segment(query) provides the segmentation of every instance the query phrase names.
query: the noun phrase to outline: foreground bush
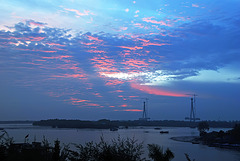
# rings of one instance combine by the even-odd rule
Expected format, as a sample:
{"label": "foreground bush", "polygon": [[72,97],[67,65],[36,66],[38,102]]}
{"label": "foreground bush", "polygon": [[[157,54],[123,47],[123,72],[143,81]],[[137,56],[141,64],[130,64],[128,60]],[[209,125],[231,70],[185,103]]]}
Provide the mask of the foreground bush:
{"label": "foreground bush", "polygon": [[84,145],[76,145],[77,151],[70,151],[69,156],[70,157],[68,157],[70,161],[141,161],[145,160],[140,157],[143,153],[142,148],[143,150],[143,143],[139,143],[136,141],[138,140],[126,138],[128,139],[121,139],[119,136],[118,138],[111,141],[111,143],[107,143],[101,136],[101,139],[99,143],[97,143],[89,142]]}
{"label": "foreground bush", "polygon": [[164,152],[162,147],[158,146],[160,145],[152,144],[148,144],[149,156],[151,158],[155,161],[169,161],[174,158],[174,154],[168,149]]}
{"label": "foreground bush", "polygon": [[[71,150],[68,145],[64,145],[61,149],[60,145],[60,141],[56,140],[53,147],[50,144],[44,137],[42,142],[33,142],[31,145],[26,139],[25,143],[16,144],[13,142],[13,138],[9,137],[9,136],[5,130],[0,136],[0,161],[150,161],[142,157],[143,153],[143,144],[141,141],[140,143],[135,139],[124,139],[120,138],[120,136],[116,139],[114,139],[110,142],[105,141],[102,136],[100,139],[100,142],[96,143],[92,142],[88,142],[84,145],[80,144],[74,144],[77,150]],[[162,148],[158,145],[154,144],[149,144],[148,147],[149,153],[149,157],[155,161],[167,161],[171,160],[174,156],[172,152],[168,149],[164,153]]]}

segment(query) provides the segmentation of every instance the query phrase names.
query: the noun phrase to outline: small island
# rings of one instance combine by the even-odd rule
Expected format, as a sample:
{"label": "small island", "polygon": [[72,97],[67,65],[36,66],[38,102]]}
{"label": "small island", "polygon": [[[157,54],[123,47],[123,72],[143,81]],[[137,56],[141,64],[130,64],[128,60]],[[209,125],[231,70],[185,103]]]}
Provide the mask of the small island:
{"label": "small island", "polygon": [[211,147],[227,148],[230,149],[240,150],[240,124],[236,124],[233,129],[229,130],[225,132],[223,130],[217,131],[213,131],[208,133],[205,131],[209,130],[209,126],[208,122],[204,121],[198,124],[198,129],[200,133],[200,135],[198,136],[192,136],[176,137],[170,138],[177,141],[187,142],[191,142],[193,144],[200,144],[207,145]]}

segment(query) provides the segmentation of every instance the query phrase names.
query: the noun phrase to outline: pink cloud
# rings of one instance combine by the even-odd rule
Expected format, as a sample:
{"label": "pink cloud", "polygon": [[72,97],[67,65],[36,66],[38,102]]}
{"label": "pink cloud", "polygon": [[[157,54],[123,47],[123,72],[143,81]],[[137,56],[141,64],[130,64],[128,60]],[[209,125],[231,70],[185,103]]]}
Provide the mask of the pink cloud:
{"label": "pink cloud", "polygon": [[72,98],[72,97],[68,100],[70,100],[72,105],[80,105],[82,107],[83,106],[87,106],[87,107],[91,106],[96,107],[96,106],[101,107],[103,107],[98,104],[92,103],[88,100],[80,99],[76,98]]}
{"label": "pink cloud", "polygon": [[57,56],[53,57],[55,56],[49,57],[41,57],[44,59],[58,59],[69,58],[73,56],[65,55],[59,55],[61,56]]}
{"label": "pink cloud", "polygon": [[129,9],[127,8],[126,7],[125,12],[129,12]]}
{"label": "pink cloud", "polygon": [[31,62],[22,62],[22,64],[26,64],[35,65],[41,65],[43,64],[39,64]]}
{"label": "pink cloud", "polygon": [[93,65],[94,63],[94,67],[101,71],[115,71],[118,69],[114,67],[115,61],[114,59],[111,59],[107,56],[99,56],[101,55],[97,56],[91,59],[92,63]]}
{"label": "pink cloud", "polygon": [[11,12],[11,16],[14,18],[18,18],[23,19],[25,18],[18,16],[17,17],[15,12],[14,11],[12,14]]}
{"label": "pink cloud", "polygon": [[133,88],[144,92],[149,94],[158,95],[166,96],[179,97],[186,97],[186,94],[177,93],[163,90],[158,89],[144,85],[140,85],[138,84],[132,83],[131,86]]}
{"label": "pink cloud", "polygon": [[89,101],[87,100],[83,100],[75,98],[70,98],[70,102],[71,101],[75,103],[79,103]]}
{"label": "pink cloud", "polygon": [[49,53],[54,53],[58,51],[54,51],[44,50],[38,50],[40,49],[35,50],[25,49],[20,48],[16,48],[17,50],[28,51],[35,51]]}
{"label": "pink cloud", "polygon": [[122,111],[133,112],[142,112],[142,110],[136,109],[126,109]]}
{"label": "pink cloud", "polygon": [[52,97],[60,97],[64,95],[62,94],[60,94],[52,92],[48,92],[47,94]]}
{"label": "pink cloud", "polygon": [[84,103],[89,101],[88,100],[84,100],[76,98],[71,97],[69,100],[66,101],[70,101],[72,105],[80,105],[80,102],[82,105],[86,104]]}
{"label": "pink cloud", "polygon": [[118,47],[131,50],[136,50],[143,49],[143,47],[139,47],[137,46],[133,47],[123,46],[118,46]]}
{"label": "pink cloud", "polygon": [[78,67],[78,64],[75,64],[70,61],[71,60],[61,59],[63,61],[67,63],[70,63],[68,64],[59,64],[56,68],[56,69],[60,69],[73,70],[77,72],[82,71],[82,69]]}
{"label": "pink cloud", "polygon": [[132,24],[135,25],[133,26],[140,28],[144,28],[144,26],[143,25],[139,23]]}
{"label": "pink cloud", "polygon": [[115,91],[119,93],[123,92],[125,92],[121,90],[117,90]]}
{"label": "pink cloud", "polygon": [[87,50],[87,52],[92,53],[107,53],[105,51],[101,50]]}
{"label": "pink cloud", "polygon": [[51,49],[63,51],[68,51],[65,49],[59,48],[55,46],[54,46],[50,48],[53,48]]}
{"label": "pink cloud", "polygon": [[72,101],[76,103],[86,102],[88,100],[78,100],[76,101]]}
{"label": "pink cloud", "polygon": [[164,26],[166,26],[171,27],[172,25],[171,24],[167,24],[167,23],[163,21],[159,21],[153,20],[151,19],[155,17],[145,17],[147,18],[143,18],[142,20],[149,23],[158,24]]}
{"label": "pink cloud", "polygon": [[54,46],[62,46],[63,47],[67,45],[64,45],[56,43],[46,43],[47,45]]}
{"label": "pink cloud", "polygon": [[[127,100],[124,96],[120,95],[117,97],[124,99],[122,100]],[[121,107],[123,107],[122,105]]]}
{"label": "pink cloud", "polygon": [[144,41],[143,46],[151,46],[149,45],[155,46],[159,46],[170,45],[172,44],[164,43],[155,43],[145,42]]}
{"label": "pink cloud", "polygon": [[99,104],[91,103],[86,103],[85,106],[92,106],[96,107],[97,106],[101,106]]}
{"label": "pink cloud", "polygon": [[132,55],[128,52],[124,53],[119,54],[123,57],[126,57],[130,55]]}
{"label": "pink cloud", "polygon": [[146,43],[150,41],[149,40],[138,38],[136,39],[144,42]]}
{"label": "pink cloud", "polygon": [[14,39],[28,41],[40,41],[46,38],[47,37],[33,37],[35,36],[24,37],[18,38],[20,37],[16,37],[10,36],[12,37],[0,37],[0,39],[5,39],[9,40]]}
{"label": "pink cloud", "polygon": [[87,45],[87,46],[95,44],[93,43],[87,43],[81,42],[81,44]]}
{"label": "pink cloud", "polygon": [[154,59],[148,59],[148,62],[156,62],[154,63],[160,62]]}
{"label": "pink cloud", "polygon": [[94,93],[92,94],[98,97],[102,97],[104,97],[100,95],[102,94],[98,93]]}
{"label": "pink cloud", "polygon": [[82,13],[75,9],[63,8],[68,11],[74,12],[79,16],[85,16],[89,15],[89,11],[85,10],[84,11],[83,13]]}
{"label": "pink cloud", "polygon": [[122,62],[122,64],[125,64],[127,68],[132,67],[141,68],[145,68],[149,66],[150,65],[142,60],[128,59],[130,60],[126,60],[125,62]]}
{"label": "pink cloud", "polygon": [[128,96],[131,98],[135,98],[140,96]]}
{"label": "pink cloud", "polygon": [[39,26],[41,27],[45,25],[44,24],[32,21],[29,22],[30,25]]}
{"label": "pink cloud", "polygon": [[120,105],[120,107],[127,107],[129,105],[126,104],[122,104],[124,105]]}
{"label": "pink cloud", "polygon": [[198,8],[200,6],[196,4],[192,4],[192,7],[194,7]]}
{"label": "pink cloud", "polygon": [[127,27],[120,27],[121,32],[123,30],[127,30],[129,28]]}
{"label": "pink cloud", "polygon": [[4,37],[0,36],[0,39],[5,39],[9,40],[14,39],[23,39],[21,38],[11,36],[9,37]]}
{"label": "pink cloud", "polygon": [[58,51],[54,51],[42,50],[34,50],[36,51],[49,53],[54,53]]}
{"label": "pink cloud", "polygon": [[107,80],[106,86],[107,85],[111,86],[114,85],[123,84],[124,82],[123,81],[115,80]]}
{"label": "pink cloud", "polygon": [[104,41],[97,38],[99,37],[87,36],[89,40],[94,41],[101,42]]}
{"label": "pink cloud", "polygon": [[113,110],[116,111],[120,111],[133,112],[142,112],[142,110],[136,109],[126,109],[122,110]]}
{"label": "pink cloud", "polygon": [[40,41],[46,38],[47,37],[35,37],[31,36],[29,37],[23,38],[23,40],[36,41]]}
{"label": "pink cloud", "polygon": [[51,77],[62,78],[75,78],[82,79],[86,79],[86,76],[83,74],[65,74],[63,75],[54,75]]}

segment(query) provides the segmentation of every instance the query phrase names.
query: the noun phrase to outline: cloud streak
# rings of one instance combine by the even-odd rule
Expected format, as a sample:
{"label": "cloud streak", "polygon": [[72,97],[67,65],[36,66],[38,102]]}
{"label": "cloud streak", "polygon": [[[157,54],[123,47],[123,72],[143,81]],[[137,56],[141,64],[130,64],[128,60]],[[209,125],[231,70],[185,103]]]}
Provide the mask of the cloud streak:
{"label": "cloud streak", "polygon": [[131,83],[131,87],[133,88],[149,94],[158,95],[165,96],[180,97],[187,97],[187,95],[185,94],[178,93],[162,90],[157,89],[144,85],[138,85],[140,84]]}
{"label": "cloud streak", "polygon": [[77,16],[81,17],[82,16],[87,16],[91,13],[89,12],[91,11],[85,10],[82,12],[79,11],[75,9],[65,8],[63,9],[67,11],[74,12]]}
{"label": "cloud streak", "polygon": [[162,21],[153,20],[154,17],[146,17],[142,19],[142,21],[154,24],[162,25],[163,26],[172,27],[173,25],[169,23],[165,23],[167,22],[160,20]]}

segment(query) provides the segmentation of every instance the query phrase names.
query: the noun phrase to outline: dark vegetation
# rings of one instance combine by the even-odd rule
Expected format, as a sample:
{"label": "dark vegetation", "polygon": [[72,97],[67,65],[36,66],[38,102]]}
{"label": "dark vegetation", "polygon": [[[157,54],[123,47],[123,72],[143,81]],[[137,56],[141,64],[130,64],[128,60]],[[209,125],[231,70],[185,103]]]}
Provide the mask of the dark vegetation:
{"label": "dark vegetation", "polygon": [[209,130],[209,126],[208,122],[204,121],[200,122],[199,121],[198,127],[197,127],[200,133],[200,136],[204,135],[206,132],[206,130]]}
{"label": "dark vegetation", "polygon": [[[120,127],[120,126],[124,127],[139,126],[158,126],[179,127],[196,127],[198,126],[198,122],[181,121],[169,120],[146,121],[137,120],[121,121],[113,121],[105,119],[100,120],[96,121],[87,121],[77,120],[52,119],[48,120],[44,120],[38,121],[33,122],[33,125],[40,126],[47,126],[61,128],[90,128],[103,129],[107,129],[115,127]],[[240,123],[239,121],[233,121],[229,122],[225,121],[207,121],[209,127],[229,128],[233,128],[235,124]]]}
{"label": "dark vegetation", "polygon": [[[84,145],[78,144],[74,144],[76,150],[69,149],[69,145],[60,146],[60,140],[55,140],[53,148],[48,141],[44,138],[42,142],[32,142],[32,144],[26,142],[24,143],[17,144],[13,142],[13,138],[9,137],[6,131],[3,131],[3,133],[0,137],[1,144],[0,145],[0,160],[3,161],[149,161],[151,160],[142,157],[143,151],[143,144],[134,139],[123,139],[119,137],[113,140],[110,143],[106,142],[101,136],[100,142],[96,143],[92,142],[88,142]],[[158,145],[152,144],[148,145],[149,154],[149,158],[155,161],[169,161],[174,158],[174,154],[168,149],[164,152],[162,148]]]}
{"label": "dark vegetation", "polygon": [[31,124],[35,121],[0,121],[0,124]]}
{"label": "dark vegetation", "polygon": [[195,161],[195,159],[191,160],[188,154],[186,153],[185,152],[185,156],[187,160],[188,161]]}
{"label": "dark vegetation", "polygon": [[173,155],[172,151],[167,148],[168,149],[164,152],[162,147],[161,147],[156,144],[149,144],[148,147],[149,151],[149,155],[147,155],[155,161],[169,161],[174,158],[174,153]]}
{"label": "dark vegetation", "polygon": [[240,124],[236,124],[232,130],[229,130],[225,132],[221,130],[219,132],[215,131],[213,131],[209,133],[206,132],[206,130],[209,130],[209,124],[206,122],[200,122],[198,126],[198,129],[200,133],[200,137],[199,140],[204,144],[208,144],[206,145],[212,146],[226,148],[230,148],[240,150]]}

